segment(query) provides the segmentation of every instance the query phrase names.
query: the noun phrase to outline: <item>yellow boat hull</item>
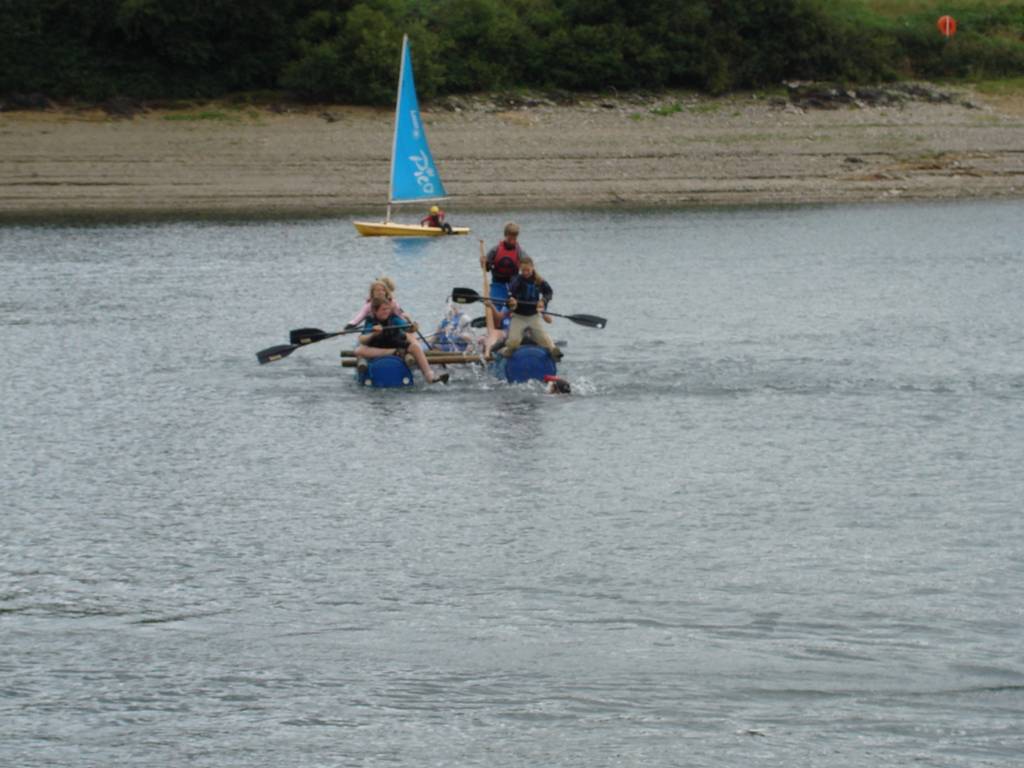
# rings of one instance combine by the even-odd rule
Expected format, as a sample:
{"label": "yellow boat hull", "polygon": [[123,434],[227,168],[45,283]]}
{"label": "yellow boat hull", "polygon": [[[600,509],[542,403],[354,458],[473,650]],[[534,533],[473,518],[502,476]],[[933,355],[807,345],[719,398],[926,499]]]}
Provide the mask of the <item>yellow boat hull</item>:
{"label": "yellow boat hull", "polygon": [[361,236],[420,237],[428,237],[443,236],[447,234],[456,235],[467,235],[470,231],[469,227],[451,227],[451,231],[447,232],[441,228],[425,226],[417,224],[401,224],[394,222],[382,222],[354,221],[353,224]]}

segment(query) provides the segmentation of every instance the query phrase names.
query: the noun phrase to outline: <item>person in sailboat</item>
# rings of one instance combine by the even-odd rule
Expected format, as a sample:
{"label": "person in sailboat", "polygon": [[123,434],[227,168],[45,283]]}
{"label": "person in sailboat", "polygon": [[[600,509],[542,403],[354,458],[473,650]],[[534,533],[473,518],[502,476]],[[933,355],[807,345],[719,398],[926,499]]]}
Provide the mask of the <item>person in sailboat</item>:
{"label": "person in sailboat", "polygon": [[491,272],[490,299],[498,301],[485,303],[493,314],[495,328],[508,329],[508,317],[503,315],[504,305],[503,301],[509,297],[508,289],[509,281],[519,273],[521,260],[527,255],[518,242],[520,229],[518,224],[511,221],[505,224],[502,241],[481,256],[480,263],[483,270]]}
{"label": "person in sailboat", "polygon": [[368,369],[367,359],[390,355],[411,356],[421,372],[426,382],[430,384],[439,382],[447,384],[449,379],[449,373],[436,374],[431,368],[424,352],[414,335],[417,330],[415,325],[393,313],[391,300],[381,297],[375,297],[371,303],[371,315],[364,320],[363,332],[359,337],[359,346],[354,350],[358,359],[357,368],[364,374]]}
{"label": "person in sailboat", "polygon": [[553,322],[549,315],[544,314],[544,310],[553,298],[553,290],[549,283],[536,272],[532,258],[524,255],[520,260],[520,272],[509,281],[507,305],[511,311],[511,316],[507,340],[501,351],[502,356],[509,357],[522,344],[524,332],[529,331],[534,342],[547,350],[555,362],[562,358],[562,352],[554,343],[541,324],[541,318],[547,323]]}
{"label": "person in sailboat", "polygon": [[405,319],[408,319],[396,300],[394,296],[395,286],[394,280],[388,276],[381,276],[371,282],[367,299],[363,306],[349,322],[345,328],[355,328],[364,322],[371,314],[371,305],[374,298],[379,297],[387,299],[392,302],[392,310],[394,314]]}
{"label": "person in sailboat", "polygon": [[443,229],[446,233],[450,234],[452,230],[451,225],[444,221],[445,212],[435,205],[430,208],[428,215],[420,221],[421,226],[425,226]]}
{"label": "person in sailboat", "polygon": [[459,304],[449,300],[446,312],[432,336],[434,348],[441,351],[466,353],[475,351],[477,344],[477,338],[472,329],[469,318]]}

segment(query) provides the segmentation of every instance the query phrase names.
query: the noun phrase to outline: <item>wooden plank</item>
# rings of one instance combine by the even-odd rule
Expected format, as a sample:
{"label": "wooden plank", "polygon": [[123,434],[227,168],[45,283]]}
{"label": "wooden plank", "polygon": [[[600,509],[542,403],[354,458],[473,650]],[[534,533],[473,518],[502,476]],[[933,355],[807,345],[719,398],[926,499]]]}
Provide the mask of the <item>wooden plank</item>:
{"label": "wooden plank", "polygon": [[[431,360],[436,357],[448,357],[452,356],[459,357],[463,357],[463,353],[439,350],[425,350],[426,357]],[[351,358],[355,358],[355,350],[340,350],[340,356],[344,359]],[[469,355],[470,358],[477,357],[474,353]]]}
{"label": "wooden plank", "polygon": [[[435,365],[469,364],[482,362],[480,355],[439,354],[435,354],[428,357],[430,364]],[[342,366],[347,368],[356,367],[358,360],[353,357],[343,357],[341,362]]]}

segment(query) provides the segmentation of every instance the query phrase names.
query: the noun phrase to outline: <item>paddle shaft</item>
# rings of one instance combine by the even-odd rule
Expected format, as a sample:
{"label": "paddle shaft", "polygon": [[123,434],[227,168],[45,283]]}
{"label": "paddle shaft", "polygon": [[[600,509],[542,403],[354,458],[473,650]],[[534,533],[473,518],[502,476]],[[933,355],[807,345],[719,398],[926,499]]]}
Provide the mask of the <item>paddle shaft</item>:
{"label": "paddle shaft", "polygon": [[285,345],[276,345],[257,352],[257,359],[260,364],[274,362],[290,355],[298,348],[336,337],[356,333],[360,333],[364,330],[360,327],[355,328],[349,328],[336,332],[328,332],[315,328],[308,328],[296,329],[290,332],[290,339],[292,343]]}
{"label": "paddle shaft", "polygon": [[327,332],[317,328],[304,328],[291,330],[288,337],[291,345],[304,346],[338,336],[345,335],[361,331],[361,326],[355,327],[347,327],[341,331],[335,332]]}
{"label": "paddle shaft", "polygon": [[327,339],[355,332],[360,329],[352,329],[329,333],[324,332],[318,329],[299,329],[290,333],[290,339],[299,342],[285,345],[276,345],[257,352],[257,358],[260,365],[276,361],[288,356],[301,347]]}
{"label": "paddle shaft", "polygon": [[[345,335],[353,333],[362,333],[367,332],[362,325],[354,327],[347,326],[344,330],[339,332],[329,333],[317,328],[305,328],[292,330],[290,333],[290,343],[294,345],[307,345],[340,335]],[[417,325],[416,332],[423,339]],[[416,324],[405,318],[411,326]],[[393,326],[392,327],[400,328],[403,326]]]}
{"label": "paddle shaft", "polygon": [[[569,315],[543,310],[541,314],[568,319],[575,323],[589,327],[604,328],[607,323],[606,319],[598,316],[581,314]],[[474,290],[467,288],[455,288],[452,292],[452,299],[457,303],[471,303],[477,301],[508,304],[508,300],[481,296]],[[538,302],[516,300],[518,304],[526,304],[535,305],[540,303]]]}

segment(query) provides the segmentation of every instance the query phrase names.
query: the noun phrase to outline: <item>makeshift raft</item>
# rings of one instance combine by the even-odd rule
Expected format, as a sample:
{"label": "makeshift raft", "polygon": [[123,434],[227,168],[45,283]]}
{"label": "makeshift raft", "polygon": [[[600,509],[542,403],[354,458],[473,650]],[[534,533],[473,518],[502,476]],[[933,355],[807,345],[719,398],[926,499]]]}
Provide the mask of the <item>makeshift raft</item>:
{"label": "makeshift raft", "polygon": [[[484,358],[478,354],[464,354],[431,350],[426,352],[427,358],[431,365],[483,364],[496,376],[511,383],[520,383],[532,380],[544,381],[546,376],[557,376],[557,367],[547,350],[533,344],[524,344],[518,348],[507,358],[499,354],[491,358]],[[413,370],[407,363],[404,356],[392,355],[368,359],[365,371],[357,368],[358,361],[353,350],[341,350],[342,367],[356,368],[356,380],[362,386],[371,386],[377,388],[393,388],[411,386],[414,382]]]}

